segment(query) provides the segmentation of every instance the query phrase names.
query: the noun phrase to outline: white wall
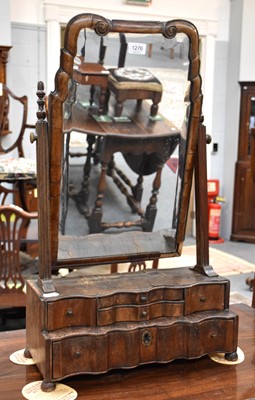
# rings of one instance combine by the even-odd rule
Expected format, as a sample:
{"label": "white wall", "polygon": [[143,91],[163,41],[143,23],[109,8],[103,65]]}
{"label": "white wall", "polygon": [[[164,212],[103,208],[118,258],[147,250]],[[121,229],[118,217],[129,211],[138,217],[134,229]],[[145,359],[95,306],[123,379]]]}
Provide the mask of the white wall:
{"label": "white wall", "polygon": [[46,6],[59,7],[59,16],[62,22],[66,22],[70,19],[70,15],[74,16],[78,13],[88,12],[99,13],[109,18],[130,17],[138,19],[142,17],[146,18],[166,20],[170,18],[178,18],[201,21],[201,29],[204,21],[204,26],[208,26],[211,22],[215,22],[219,21],[221,26],[219,35],[227,35],[226,24],[228,20],[229,6],[229,0],[212,0],[209,2],[202,0],[186,1],[188,0],[153,0],[150,7],[129,5],[125,4],[125,0],[98,0],[92,4],[91,0],[1,0],[1,3],[6,1],[10,2],[11,16],[11,21],[25,23],[42,24],[44,21],[44,10]]}
{"label": "white wall", "polygon": [[[7,84],[16,95],[19,96],[28,95],[28,124],[35,124],[36,120],[37,104],[37,98],[36,94],[37,86],[37,82],[41,80],[45,81],[46,77],[46,55],[45,51],[46,47],[46,28],[39,25],[33,25],[16,23],[12,23],[11,27],[12,37],[12,48],[9,57],[7,79]],[[26,157],[35,158],[35,144],[30,144],[30,130],[26,129],[23,143]]]}
{"label": "white wall", "polygon": [[240,81],[255,81],[255,23],[254,19],[255,7],[255,0],[243,0],[242,26],[241,33],[241,41],[240,64],[240,68],[239,77]]}
{"label": "white wall", "polygon": [[[242,0],[231,0],[231,8],[229,41],[229,45],[227,69],[226,96],[225,105],[226,103],[226,122],[224,127],[225,133],[224,160],[222,172],[223,180],[222,195],[226,198],[226,202],[222,208],[222,219],[221,224],[223,237],[229,239],[231,234],[232,224],[233,202],[234,187],[235,165],[237,158],[237,154],[239,122],[240,94],[240,88],[238,83],[240,75],[240,58],[242,41],[243,9],[244,4]],[[253,13],[249,16],[253,19]]]}
{"label": "white wall", "polygon": [[[228,41],[216,41],[215,56],[215,63],[213,87],[212,91],[213,95],[212,129],[212,132],[207,132],[211,134],[212,140],[211,144],[208,148],[208,159],[210,155],[210,167],[208,175],[210,179],[220,179],[220,193],[221,195],[223,186],[224,152],[225,133],[226,115],[226,92],[227,72],[228,50]],[[212,151],[214,143],[218,148],[217,152]]]}
{"label": "white wall", "polygon": [[11,21],[14,22],[33,24],[44,24],[44,11],[43,0],[9,0],[10,3]]}
{"label": "white wall", "polygon": [[0,44],[3,46],[10,46],[11,44],[11,34],[10,13],[10,0],[1,0],[0,3],[0,27],[1,25],[0,34]]}

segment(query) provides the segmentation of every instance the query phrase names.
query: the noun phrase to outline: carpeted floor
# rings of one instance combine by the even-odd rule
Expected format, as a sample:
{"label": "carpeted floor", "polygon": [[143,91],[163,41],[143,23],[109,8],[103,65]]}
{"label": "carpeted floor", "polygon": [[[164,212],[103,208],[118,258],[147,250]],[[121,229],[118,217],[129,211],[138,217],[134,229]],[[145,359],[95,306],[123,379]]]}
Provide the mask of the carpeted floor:
{"label": "carpeted floor", "polygon": [[[255,264],[250,263],[244,260],[243,259],[217,249],[209,247],[209,251],[210,263],[219,275],[227,276],[235,274],[246,273],[255,271]],[[181,265],[185,265],[194,264],[196,260],[196,245],[190,246],[184,246],[182,254],[180,258]],[[161,267],[163,267],[164,260],[163,259]]]}
{"label": "carpeted floor", "polygon": [[[222,276],[226,276],[231,282],[230,304],[243,303],[251,306],[252,294],[249,290],[245,280],[247,277],[247,273],[255,273],[255,264],[253,264],[240,258],[224,252],[218,249],[210,248],[210,263],[213,267],[216,273]],[[159,262],[159,268],[191,267],[195,265],[196,259],[196,249],[194,245],[184,246],[182,256],[178,257],[162,259]],[[86,274],[108,274],[111,270],[110,265],[105,265],[101,266],[91,267],[81,270],[75,270],[69,274],[72,276]],[[129,265],[128,263],[118,264],[118,272],[120,273],[127,272]],[[235,283],[233,286],[232,277],[239,282],[239,286]],[[147,261],[146,264],[147,269],[151,267],[151,262]],[[66,270],[62,270],[63,275],[69,271]]]}
{"label": "carpeted floor", "polygon": [[[255,272],[255,264],[250,263],[242,259],[217,249],[211,248],[209,248],[210,263],[214,269],[216,273],[222,276],[229,276],[235,274],[239,274],[251,272]],[[169,268],[190,266],[194,266],[196,262],[196,248],[195,244],[190,246],[184,246],[183,249],[182,255],[179,257],[161,259],[159,262],[159,268]],[[127,270],[128,264],[122,264],[119,268],[119,272],[123,272]],[[148,267],[150,267],[151,262],[148,262]]]}

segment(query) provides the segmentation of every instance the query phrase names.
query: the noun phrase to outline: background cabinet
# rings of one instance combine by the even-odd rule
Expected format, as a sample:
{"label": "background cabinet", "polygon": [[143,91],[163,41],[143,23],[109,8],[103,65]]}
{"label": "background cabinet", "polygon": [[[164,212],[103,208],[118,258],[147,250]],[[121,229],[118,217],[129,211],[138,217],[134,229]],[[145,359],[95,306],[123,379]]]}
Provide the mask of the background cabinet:
{"label": "background cabinet", "polygon": [[251,83],[244,83],[239,84],[241,85],[241,97],[240,118],[239,133],[238,154],[238,158],[236,163],[235,180],[234,205],[233,215],[232,234],[231,239],[255,243],[255,219],[251,217],[254,213],[255,195],[255,185],[253,181],[250,167],[251,147],[251,129],[255,127],[255,82]]}
{"label": "background cabinet", "polygon": [[8,53],[11,47],[12,46],[0,46],[0,82],[5,83],[6,83],[6,65],[8,61]]}

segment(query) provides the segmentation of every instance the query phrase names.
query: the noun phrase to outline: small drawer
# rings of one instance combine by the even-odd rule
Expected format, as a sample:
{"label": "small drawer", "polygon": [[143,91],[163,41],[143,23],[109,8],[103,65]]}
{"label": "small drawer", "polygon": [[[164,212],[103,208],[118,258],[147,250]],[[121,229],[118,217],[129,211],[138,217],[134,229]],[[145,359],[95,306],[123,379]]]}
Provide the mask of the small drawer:
{"label": "small drawer", "polygon": [[120,322],[137,322],[148,321],[156,318],[167,317],[175,317],[182,316],[184,311],[184,302],[164,302],[164,301],[141,306],[126,306],[112,307],[98,310],[98,317],[97,326],[104,326],[109,325]]}
{"label": "small drawer", "polygon": [[[120,305],[139,304],[140,304],[140,294],[134,293],[117,293],[102,297],[98,297],[98,309],[116,306]],[[146,298],[145,297],[144,302],[147,302],[147,293],[146,295],[145,294]]]}
{"label": "small drawer", "polygon": [[84,373],[92,371],[95,372],[105,372],[107,369],[107,335],[101,335],[95,336],[91,335],[84,335],[80,336],[76,336],[52,342],[52,352],[53,358],[52,369],[53,379],[57,379],[65,377],[69,375],[83,372]]}
{"label": "small drawer", "polygon": [[135,293],[121,293],[113,294],[109,296],[102,297],[98,299],[98,309],[116,306],[121,305],[141,305],[150,303],[155,302],[159,302],[164,300],[169,301],[179,301],[183,300],[184,296],[182,289],[162,288],[158,289],[154,289],[147,292]]}
{"label": "small drawer", "polygon": [[213,284],[215,285],[209,284],[211,285],[196,285],[192,287],[185,290],[185,315],[191,314],[195,312],[211,310],[225,310],[225,285],[221,284]]}
{"label": "small drawer", "polygon": [[47,314],[48,318],[48,322],[47,326],[49,330],[59,329],[72,326],[94,326],[96,322],[96,299],[91,299],[77,298],[75,299],[66,299],[58,300],[51,302],[47,303],[48,310]]}

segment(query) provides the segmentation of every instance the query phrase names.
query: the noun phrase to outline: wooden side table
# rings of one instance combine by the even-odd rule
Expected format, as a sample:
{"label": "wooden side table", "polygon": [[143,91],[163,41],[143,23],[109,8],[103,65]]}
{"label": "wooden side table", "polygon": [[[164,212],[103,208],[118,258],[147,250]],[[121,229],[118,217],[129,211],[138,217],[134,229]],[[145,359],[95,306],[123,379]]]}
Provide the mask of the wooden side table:
{"label": "wooden side table", "polygon": [[104,68],[101,64],[93,63],[89,63],[83,62],[79,65],[75,64],[74,69],[73,77],[74,81],[82,85],[91,85],[89,102],[91,107],[92,106],[94,98],[95,87],[99,85],[100,89],[99,106],[98,114],[101,115],[105,113],[106,94],[108,82],[109,71]]}

